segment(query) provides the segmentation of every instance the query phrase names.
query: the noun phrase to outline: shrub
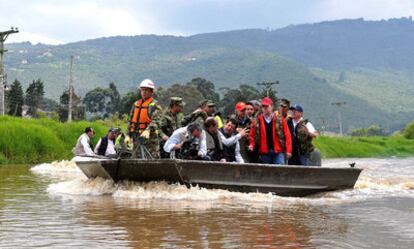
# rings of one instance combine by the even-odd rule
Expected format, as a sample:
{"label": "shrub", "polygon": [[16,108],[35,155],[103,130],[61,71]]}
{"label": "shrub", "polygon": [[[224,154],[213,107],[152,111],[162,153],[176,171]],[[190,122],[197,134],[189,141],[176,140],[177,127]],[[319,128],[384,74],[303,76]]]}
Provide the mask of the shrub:
{"label": "shrub", "polygon": [[408,124],[407,125],[404,129],[404,130],[403,134],[405,138],[410,139],[414,139],[414,122]]}

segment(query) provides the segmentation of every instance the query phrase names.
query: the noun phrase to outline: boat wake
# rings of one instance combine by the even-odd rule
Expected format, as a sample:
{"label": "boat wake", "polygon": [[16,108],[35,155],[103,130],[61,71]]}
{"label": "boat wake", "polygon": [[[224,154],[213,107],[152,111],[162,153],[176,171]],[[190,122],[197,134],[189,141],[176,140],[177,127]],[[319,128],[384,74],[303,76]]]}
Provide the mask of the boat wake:
{"label": "boat wake", "polygon": [[[207,189],[194,186],[188,188],[184,185],[178,184],[169,184],[162,182],[139,183],[126,181],[115,183],[111,180],[107,180],[99,178],[87,180],[73,162],[64,161],[38,165],[32,168],[32,173],[46,175],[70,174],[65,181],[50,184],[47,190],[51,195],[92,196],[110,196],[118,201],[165,201],[170,202],[189,201],[193,204],[211,202],[229,204],[286,207],[297,205],[308,205],[312,206],[327,205],[334,205],[357,202],[369,199],[396,196],[405,196],[414,197],[414,180],[412,167],[408,167],[413,160],[407,162],[407,167],[399,166],[398,170],[389,166],[388,159],[363,159],[370,163],[360,164],[364,170],[356,184],[354,189],[348,190],[323,193],[303,198],[291,197],[281,197],[276,195],[260,193],[243,193],[212,189]],[[327,162],[334,165],[338,158]]]}

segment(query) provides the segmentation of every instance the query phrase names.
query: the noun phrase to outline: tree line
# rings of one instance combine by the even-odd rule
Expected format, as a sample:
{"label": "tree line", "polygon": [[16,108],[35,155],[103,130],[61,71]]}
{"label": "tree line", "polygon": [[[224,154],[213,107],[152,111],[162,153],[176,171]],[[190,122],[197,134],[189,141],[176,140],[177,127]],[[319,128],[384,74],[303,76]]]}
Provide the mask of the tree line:
{"label": "tree line", "polygon": [[[276,91],[270,87],[260,89],[250,85],[243,84],[236,88],[221,88],[217,89],[214,83],[206,79],[197,77],[184,84],[175,83],[169,86],[161,86],[156,88],[155,97],[163,107],[168,107],[170,97],[178,96],[183,98],[185,103],[184,112],[189,113],[196,109],[201,99],[208,99],[216,103],[217,109],[223,116],[227,116],[233,113],[235,104],[240,101],[258,100],[268,95],[276,102],[278,99],[276,95]],[[114,82],[111,82],[107,88],[97,87],[91,90],[82,98],[72,91],[72,116],[73,120],[91,120],[102,119],[116,115],[120,118],[124,115],[128,115],[133,104],[139,97],[138,85],[136,91],[128,92],[123,95],[120,94]],[[17,116],[22,116],[23,112],[23,106],[27,105],[27,111],[25,114],[34,117],[41,117],[45,115],[45,111],[53,118],[63,122],[67,121],[69,102],[69,90],[65,90],[59,98],[59,103],[50,99],[44,98],[44,82],[40,79],[32,81],[24,93],[21,83],[16,79],[11,85],[9,90],[6,93],[6,110],[8,115]]]}

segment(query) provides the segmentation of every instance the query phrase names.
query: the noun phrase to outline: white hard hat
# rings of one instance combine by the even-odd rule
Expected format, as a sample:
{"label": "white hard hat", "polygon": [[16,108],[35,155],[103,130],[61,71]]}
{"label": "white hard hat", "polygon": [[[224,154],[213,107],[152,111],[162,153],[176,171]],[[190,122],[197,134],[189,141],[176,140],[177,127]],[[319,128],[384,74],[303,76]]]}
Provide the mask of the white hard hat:
{"label": "white hard hat", "polygon": [[140,88],[144,87],[148,88],[155,89],[155,85],[153,81],[149,79],[144,79],[140,84]]}

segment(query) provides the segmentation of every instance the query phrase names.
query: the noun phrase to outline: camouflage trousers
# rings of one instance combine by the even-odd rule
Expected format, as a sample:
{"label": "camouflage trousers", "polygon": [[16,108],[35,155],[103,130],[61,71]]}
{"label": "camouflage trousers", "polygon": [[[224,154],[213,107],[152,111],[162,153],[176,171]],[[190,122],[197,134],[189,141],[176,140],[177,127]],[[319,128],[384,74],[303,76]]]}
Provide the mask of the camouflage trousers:
{"label": "camouflage trousers", "polygon": [[145,159],[159,159],[160,157],[160,151],[158,135],[154,133],[155,134],[151,133],[149,139],[139,138],[135,139],[134,142],[134,147],[132,155],[132,158]]}

